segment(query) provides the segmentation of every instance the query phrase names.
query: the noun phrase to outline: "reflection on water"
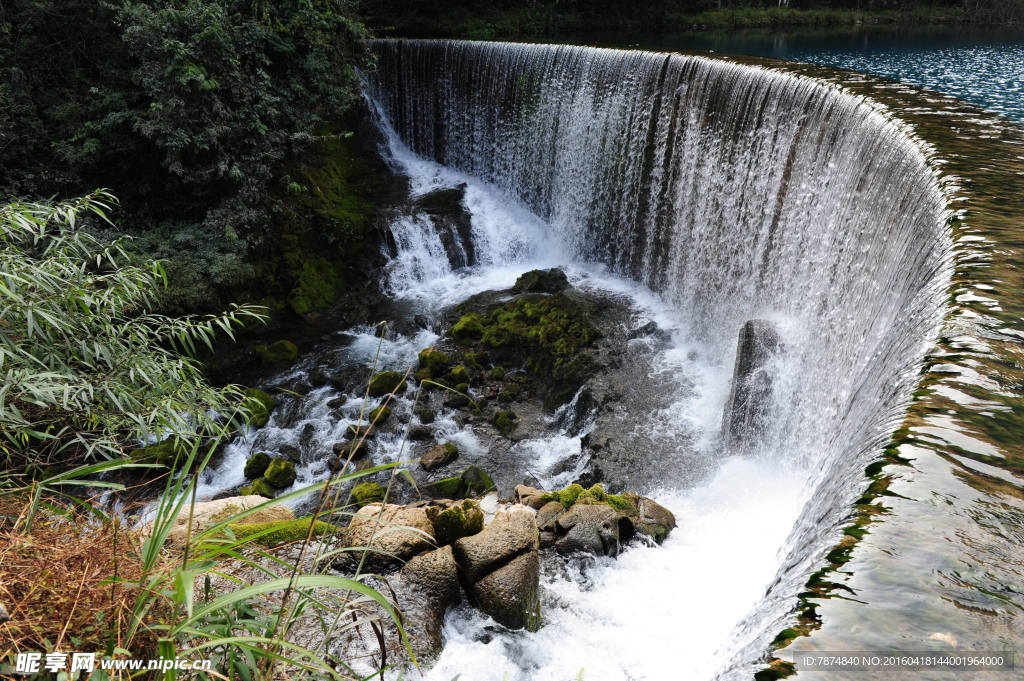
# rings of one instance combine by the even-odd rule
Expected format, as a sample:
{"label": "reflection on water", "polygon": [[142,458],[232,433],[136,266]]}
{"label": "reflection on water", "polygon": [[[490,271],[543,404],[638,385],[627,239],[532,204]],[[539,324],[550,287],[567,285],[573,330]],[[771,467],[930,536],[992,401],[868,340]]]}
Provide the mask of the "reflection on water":
{"label": "reflection on water", "polygon": [[701,50],[772,57],[838,67],[882,76],[950,94],[1024,123],[1024,27],[982,27],[970,28],[934,27],[916,28],[872,27],[792,32],[737,31],[665,34],[653,33],[588,35],[585,41],[635,45],[664,49]]}

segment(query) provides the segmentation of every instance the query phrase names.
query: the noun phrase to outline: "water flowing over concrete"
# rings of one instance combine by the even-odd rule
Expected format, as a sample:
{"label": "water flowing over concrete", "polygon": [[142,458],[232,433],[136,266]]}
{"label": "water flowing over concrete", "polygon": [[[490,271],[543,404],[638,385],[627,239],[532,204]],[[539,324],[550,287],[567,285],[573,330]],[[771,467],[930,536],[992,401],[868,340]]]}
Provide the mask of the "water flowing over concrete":
{"label": "water flowing over concrete", "polygon": [[435,41],[378,41],[379,67],[369,80],[369,93],[404,144],[417,154],[485,182],[547,223],[564,251],[577,260],[598,263],[657,292],[685,319],[685,335],[731,365],[741,325],[752,318],[771,320],[786,347],[773,376],[772,409],[759,455],[780,469],[808,471],[801,494],[805,504],[779,555],[749,558],[776,562],[775,577],[748,617],[734,628],[717,675],[725,679],[762,657],[810,571],[818,564],[864,484],[863,466],[875,457],[909,401],[922,359],[943,314],[951,266],[945,199],[921,145],[879,106],[814,79],[703,57],[563,46]]}

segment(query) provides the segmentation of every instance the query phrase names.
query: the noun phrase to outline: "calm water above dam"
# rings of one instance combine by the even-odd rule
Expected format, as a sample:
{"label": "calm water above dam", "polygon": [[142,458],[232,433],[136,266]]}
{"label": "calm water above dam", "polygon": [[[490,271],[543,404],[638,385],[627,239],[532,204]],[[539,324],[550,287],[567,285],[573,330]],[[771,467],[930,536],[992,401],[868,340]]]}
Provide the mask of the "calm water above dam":
{"label": "calm water above dam", "polygon": [[595,34],[571,42],[597,42],[665,49],[700,50],[771,57],[819,64],[877,75],[947,93],[1024,124],[1024,27],[1004,28],[982,27],[970,29],[945,27],[908,28],[874,27],[800,32],[714,32],[667,34]]}

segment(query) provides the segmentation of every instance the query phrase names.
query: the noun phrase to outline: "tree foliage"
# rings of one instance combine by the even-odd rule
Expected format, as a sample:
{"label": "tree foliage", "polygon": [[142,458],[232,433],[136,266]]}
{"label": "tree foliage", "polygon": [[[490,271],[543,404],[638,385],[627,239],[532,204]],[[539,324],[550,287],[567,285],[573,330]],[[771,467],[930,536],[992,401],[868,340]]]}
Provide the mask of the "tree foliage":
{"label": "tree foliage", "polygon": [[[272,183],[286,184],[280,167],[283,159],[301,157],[322,130],[350,109],[359,96],[357,70],[370,64],[363,31],[348,0],[3,0],[0,4],[0,192],[24,198],[78,196],[97,186],[111,187],[125,207],[122,226],[135,235],[156,229],[201,232],[223,253],[238,253],[232,243],[240,240],[246,252],[264,239],[269,218],[276,210]],[[228,271],[210,274],[207,278],[240,277],[233,260]],[[202,266],[218,269],[224,262],[212,260]]]}
{"label": "tree foliage", "polygon": [[254,308],[240,307],[216,317],[174,319],[147,312],[165,277],[159,262],[130,266],[121,242],[103,243],[82,229],[83,218],[104,219],[114,198],[103,191],[74,201],[54,204],[14,203],[0,208],[0,407],[0,446],[9,464],[75,463],[87,458],[115,458],[123,452],[131,440],[172,433],[201,435],[218,430],[221,421],[244,401],[238,389],[213,389],[202,376],[199,365],[190,358],[199,343],[209,345],[217,332],[232,334],[232,327],[243,320],[261,318]]}

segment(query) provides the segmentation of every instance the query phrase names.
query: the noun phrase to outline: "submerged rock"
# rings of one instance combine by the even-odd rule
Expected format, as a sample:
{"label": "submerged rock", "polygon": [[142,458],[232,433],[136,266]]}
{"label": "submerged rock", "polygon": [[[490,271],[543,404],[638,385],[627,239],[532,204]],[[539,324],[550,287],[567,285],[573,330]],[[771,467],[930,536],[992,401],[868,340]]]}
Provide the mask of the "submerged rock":
{"label": "submerged rock", "polygon": [[743,325],[740,332],[730,395],[727,402],[723,420],[723,431],[729,451],[741,451],[747,449],[755,443],[764,427],[771,401],[772,389],[771,362],[782,349],[781,339],[773,324],[766,320],[750,320]]}

